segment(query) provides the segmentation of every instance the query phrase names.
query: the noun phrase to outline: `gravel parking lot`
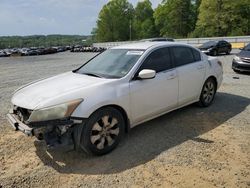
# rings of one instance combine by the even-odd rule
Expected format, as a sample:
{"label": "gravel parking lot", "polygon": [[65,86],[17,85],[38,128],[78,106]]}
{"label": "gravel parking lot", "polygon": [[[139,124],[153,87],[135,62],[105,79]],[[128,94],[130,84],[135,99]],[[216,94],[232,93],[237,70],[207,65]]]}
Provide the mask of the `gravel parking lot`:
{"label": "gravel parking lot", "polygon": [[219,57],[223,63],[224,71],[224,81],[218,92],[213,105],[208,108],[200,108],[194,104],[163,116],[134,128],[123,140],[119,147],[111,153],[102,157],[89,156],[81,152],[70,151],[66,152],[54,151],[46,151],[44,144],[24,135],[9,128],[5,115],[10,107],[10,98],[15,89],[26,83],[73,69],[79,67],[83,62],[92,57],[94,53],[73,53],[66,52],[53,55],[26,57],[16,57],[0,58],[0,187],[105,187],[198,187],[250,187],[250,74],[237,74],[232,71],[231,66],[233,55]]}

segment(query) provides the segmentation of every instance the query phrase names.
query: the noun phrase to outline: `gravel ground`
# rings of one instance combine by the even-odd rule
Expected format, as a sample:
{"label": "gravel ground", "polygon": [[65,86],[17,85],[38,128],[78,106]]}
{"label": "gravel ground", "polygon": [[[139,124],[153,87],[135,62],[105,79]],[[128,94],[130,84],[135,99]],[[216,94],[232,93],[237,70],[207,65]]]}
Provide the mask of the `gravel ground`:
{"label": "gravel ground", "polygon": [[132,129],[116,150],[109,154],[101,157],[89,156],[81,152],[70,151],[66,152],[52,151],[48,152],[42,142],[36,142],[34,138],[27,137],[20,132],[16,132],[9,128],[5,116],[10,106],[10,99],[13,92],[18,87],[31,81],[74,69],[94,55],[90,53],[84,53],[75,54],[67,52],[59,54],[31,57],[20,57],[0,58],[0,187],[133,187],[250,187],[250,90],[250,76],[246,74],[235,74],[231,69],[231,63],[233,55],[219,57],[223,63],[224,69],[224,81],[218,92],[213,105],[208,108],[202,108],[192,105],[170,113]]}

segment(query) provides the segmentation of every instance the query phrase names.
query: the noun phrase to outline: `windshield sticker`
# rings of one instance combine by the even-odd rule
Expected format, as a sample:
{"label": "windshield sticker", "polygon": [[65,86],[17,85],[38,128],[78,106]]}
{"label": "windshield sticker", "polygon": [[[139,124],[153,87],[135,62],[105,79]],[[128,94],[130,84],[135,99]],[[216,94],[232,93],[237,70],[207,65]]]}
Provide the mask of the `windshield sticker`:
{"label": "windshield sticker", "polygon": [[142,55],[143,53],[143,51],[128,51],[126,55]]}

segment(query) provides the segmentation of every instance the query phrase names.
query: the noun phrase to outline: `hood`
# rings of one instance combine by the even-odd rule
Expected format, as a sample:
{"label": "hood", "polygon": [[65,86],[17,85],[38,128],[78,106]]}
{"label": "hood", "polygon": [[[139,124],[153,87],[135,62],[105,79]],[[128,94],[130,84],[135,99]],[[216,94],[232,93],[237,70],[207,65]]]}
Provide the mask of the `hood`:
{"label": "hood", "polygon": [[12,98],[12,102],[14,105],[33,110],[42,102],[45,102],[46,100],[50,100],[73,91],[87,87],[93,86],[107,81],[107,79],[99,78],[85,75],[81,74],[77,74],[72,72],[68,72],[56,76],[39,81],[29,84],[26,86],[18,90],[17,91]]}
{"label": "hood", "polygon": [[243,57],[250,58],[250,51],[245,50],[241,50],[238,54],[239,57]]}
{"label": "hood", "polygon": [[213,45],[209,45],[211,46],[200,46],[199,49],[201,50],[205,50],[216,47]]}
{"label": "hood", "polygon": [[206,42],[199,46],[199,49],[203,49],[206,50],[210,48],[213,48],[217,46],[217,42],[215,41],[209,41],[207,42]]}

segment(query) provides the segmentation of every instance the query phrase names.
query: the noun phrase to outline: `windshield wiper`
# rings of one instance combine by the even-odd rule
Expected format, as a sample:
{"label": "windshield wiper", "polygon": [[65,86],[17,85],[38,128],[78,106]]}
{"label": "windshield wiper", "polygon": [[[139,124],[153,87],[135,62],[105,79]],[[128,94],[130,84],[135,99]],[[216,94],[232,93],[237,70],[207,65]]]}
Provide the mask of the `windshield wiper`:
{"label": "windshield wiper", "polygon": [[94,73],[82,73],[89,76],[99,77],[97,78],[101,78],[103,77],[99,75]]}

